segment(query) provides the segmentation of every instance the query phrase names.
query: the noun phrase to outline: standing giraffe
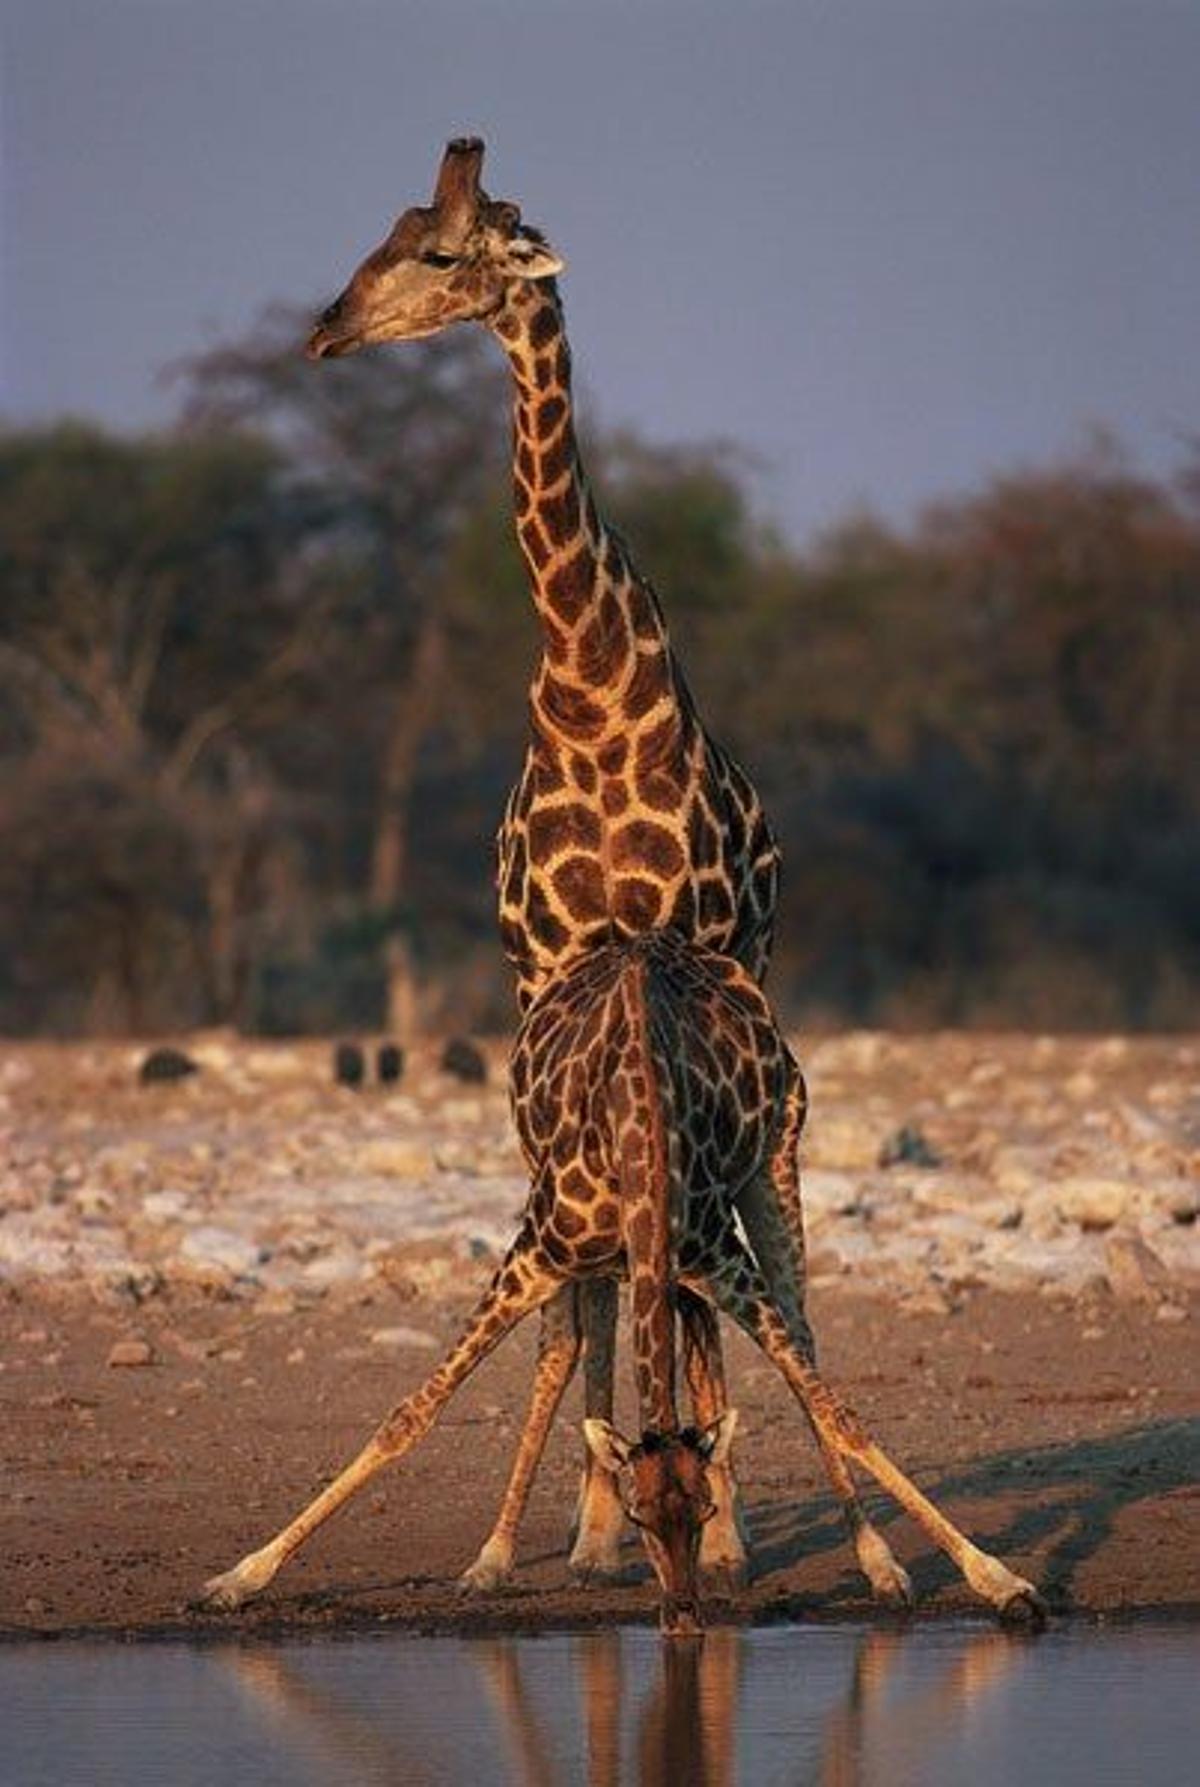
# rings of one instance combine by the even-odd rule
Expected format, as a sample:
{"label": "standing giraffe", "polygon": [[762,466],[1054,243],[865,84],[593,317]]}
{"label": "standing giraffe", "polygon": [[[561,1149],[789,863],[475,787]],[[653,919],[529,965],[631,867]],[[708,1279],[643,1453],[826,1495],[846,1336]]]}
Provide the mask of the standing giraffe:
{"label": "standing giraffe", "polygon": [[792,1059],[760,987],[739,964],[661,930],[595,948],[546,985],[526,1014],[513,1056],[514,1112],[526,1154],[535,1165],[531,1193],[516,1237],[453,1350],[422,1387],[393,1408],[355,1459],[278,1535],[205,1588],[209,1603],[232,1608],[262,1589],[301,1543],[384,1465],[405,1453],[425,1434],[462,1381],[520,1319],[574,1281],[627,1271],[631,1287],[632,1337],[642,1438],[631,1443],[603,1419],[585,1422],[589,1445],[619,1482],[622,1502],[641,1533],[661,1589],[662,1625],[668,1633],[695,1632],[701,1624],[696,1572],[702,1527],[715,1511],[708,1471],[728,1449],[735,1418],[731,1410],[705,1432],[680,1428],[676,1410],[673,1290],[682,1285],[733,1317],[780,1371],[800,1403],[826,1459],[836,1458],[847,1483],[851,1463],[873,1475],[951,1558],[975,1593],[1006,1618],[1040,1621],[1044,1610],[1034,1587],[967,1539],[892,1462],[793,1341],[790,1321],[737,1229],[738,1194],[777,1158]]}
{"label": "standing giraffe", "polygon": [[[501,929],[524,1009],[551,975],[601,942],[663,926],[736,958],[760,981],[767,966],[778,886],[779,851],[755,791],[742,771],[705,732],[674,656],[657,598],[595,506],[577,449],[565,324],[555,278],[563,263],[541,235],[522,226],[517,206],[488,198],[479,185],[484,145],[473,137],[448,144],[431,206],[408,209],[323,315],[308,344],[314,358],[343,355],[366,343],[423,338],[459,321],[481,321],[500,341],[511,364],[515,389],[514,478],[517,533],[542,631],[542,651],[531,689],[531,739],[497,839]],[[550,1423],[583,1347],[588,1416],[611,1417],[616,1288],[608,1284],[574,1288],[544,1317],[530,1416],[496,1526],[463,1579],[465,1586],[494,1586],[511,1572],[517,1526]],[[622,1515],[612,1483],[587,1458],[571,1564],[579,1574],[615,1571]],[[798,1196],[780,1209],[771,1195],[742,1214],[774,1282],[803,1275],[803,1227]],[[717,1326],[708,1309],[683,1295],[686,1372],[701,1419],[713,1418],[725,1401]],[[728,1472],[719,1480],[719,1514],[705,1533],[705,1563],[735,1578],[746,1561]],[[803,1087],[798,1075],[789,1091],[789,1124],[796,1140],[803,1122]],[[812,1347],[799,1301],[793,1296],[797,1338]]]}
{"label": "standing giraffe", "polygon": [[[601,941],[665,926],[736,959],[761,983],[768,961],[778,887],[779,852],[757,795],[744,773],[704,731],[670,646],[657,598],[599,514],[587,484],[575,440],[568,344],[555,278],[563,262],[539,233],[522,226],[517,206],[489,199],[480,186],[483,144],[467,137],[447,145],[431,206],[408,209],[322,317],[308,344],[314,358],[342,355],[366,343],[426,337],[457,321],[480,321],[494,333],[509,357],[515,388],[514,488],[517,531],[542,629],[542,652],[531,690],[531,740],[497,840],[501,927],[524,1010],[547,978]],[[529,1417],[495,1527],[462,1582],[469,1587],[494,1586],[511,1572],[517,1527],[551,1422],[585,1340],[585,1406],[590,1418],[611,1418],[616,1287],[603,1283],[576,1286],[545,1316]],[[803,1309],[804,1221],[793,1159],[806,1113],[803,1080],[794,1065],[785,1093],[780,1162],[744,1190],[738,1213],[776,1296],[789,1313],[796,1342],[812,1359],[814,1347]],[[615,1571],[622,1513],[611,1477],[587,1456],[571,1565],[582,1575]],[[707,1423],[725,1404],[716,1318],[685,1291],[680,1300],[687,1374],[700,1420]],[[861,1561],[877,1597],[893,1603],[911,1598],[907,1578],[878,1534],[870,1546],[858,1541],[865,1526],[847,1475],[832,1454]],[[718,1512],[703,1537],[706,1566],[735,1580],[746,1563],[730,1471],[715,1472]]]}

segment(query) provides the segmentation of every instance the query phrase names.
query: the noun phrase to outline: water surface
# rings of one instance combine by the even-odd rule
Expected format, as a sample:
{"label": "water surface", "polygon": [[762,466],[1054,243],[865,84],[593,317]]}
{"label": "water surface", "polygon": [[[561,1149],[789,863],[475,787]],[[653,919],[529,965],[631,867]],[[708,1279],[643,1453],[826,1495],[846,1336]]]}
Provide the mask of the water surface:
{"label": "water surface", "polygon": [[6,1787],[299,1787],[490,1787],[490,1783],[663,1787],[802,1787],[1011,1787],[1012,1782],[1167,1787],[1191,1781],[1200,1744],[1200,1628],[1161,1626],[1100,1630],[1061,1626],[1035,1640],[983,1626],[957,1624],[881,1630],[829,1626],[710,1631],[702,1645],[668,1643],[640,1628],[534,1638],[366,1637],[247,1646],[46,1644],[0,1647],[0,1778]]}

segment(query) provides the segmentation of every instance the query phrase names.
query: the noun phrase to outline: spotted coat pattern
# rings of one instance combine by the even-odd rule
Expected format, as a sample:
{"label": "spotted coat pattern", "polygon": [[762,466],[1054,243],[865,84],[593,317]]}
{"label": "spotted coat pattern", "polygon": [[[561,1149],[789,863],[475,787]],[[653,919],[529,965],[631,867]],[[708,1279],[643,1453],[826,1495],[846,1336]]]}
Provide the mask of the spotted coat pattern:
{"label": "spotted coat pattern", "polygon": [[524,1008],[549,979],[582,953],[608,941],[666,927],[739,961],[759,980],[766,971],[777,895],[780,853],[755,791],[737,763],[706,734],[670,644],[659,603],[619,537],[600,517],[581,468],[574,435],[569,354],[559,297],[552,280],[513,285],[490,325],[509,353],[516,388],[514,474],[516,525],[542,630],[542,653],[530,694],[531,737],[520,779],[510,798],[497,842],[501,932]]}

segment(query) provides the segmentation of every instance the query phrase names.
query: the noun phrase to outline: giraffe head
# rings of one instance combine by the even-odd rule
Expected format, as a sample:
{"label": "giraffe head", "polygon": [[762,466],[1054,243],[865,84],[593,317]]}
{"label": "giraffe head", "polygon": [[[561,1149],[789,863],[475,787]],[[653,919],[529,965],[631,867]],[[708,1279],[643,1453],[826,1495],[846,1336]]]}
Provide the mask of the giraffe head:
{"label": "giraffe head", "polygon": [[637,1443],[625,1438],[605,1420],[589,1419],[584,1422],[585,1438],[594,1458],[614,1476],[625,1512],[639,1530],[662,1591],[661,1626],[667,1636],[692,1636],[702,1631],[697,1567],[702,1528],[717,1510],[708,1479],[708,1468],[726,1461],[736,1425],[737,1411],[729,1408],[703,1432],[689,1427],[674,1433],[647,1431]]}
{"label": "giraffe head", "polygon": [[499,311],[514,283],[549,278],[562,270],[563,262],[539,234],[523,226],[515,204],[491,200],[479,185],[484,146],[479,138],[452,139],[444,154],[431,205],[406,209],[383,244],[365,258],[340,296],[322,314],[306,348],[312,358],[344,355],[367,343],[416,339],[435,334],[454,322],[485,319]]}

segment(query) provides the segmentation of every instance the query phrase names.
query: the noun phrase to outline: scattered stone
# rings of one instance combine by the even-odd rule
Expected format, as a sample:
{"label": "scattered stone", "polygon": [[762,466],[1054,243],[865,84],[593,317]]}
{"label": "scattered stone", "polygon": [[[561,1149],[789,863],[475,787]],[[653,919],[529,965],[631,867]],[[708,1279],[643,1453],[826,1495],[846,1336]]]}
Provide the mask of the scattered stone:
{"label": "scattered stone", "polygon": [[140,1338],[128,1338],[114,1343],[109,1352],[107,1359],[107,1365],[112,1368],[136,1368],[149,1366],[154,1363],[155,1355],[149,1342]]}
{"label": "scattered stone", "polygon": [[357,1089],[362,1086],[365,1075],[365,1059],[363,1050],[358,1044],[350,1042],[340,1042],[335,1047],[333,1059],[333,1077],[337,1084]]}
{"label": "scattered stone", "polygon": [[1178,1323],[1186,1321],[1188,1317],[1188,1310],[1181,1305],[1169,1302],[1162,1302],[1156,1312],[1156,1319],[1165,1323]]}
{"label": "scattered stone", "polygon": [[73,1201],[76,1209],[84,1222],[100,1221],[112,1215],[114,1208],[113,1194],[104,1188],[92,1186],[82,1186],[75,1192]]}
{"label": "scattered stone", "polygon": [[372,1344],[387,1349],[397,1349],[409,1347],[431,1350],[436,1349],[440,1343],[434,1336],[423,1330],[406,1326],[396,1326],[375,1329],[368,1335]]}
{"label": "scattered stone", "polygon": [[179,1247],[179,1256],[186,1262],[201,1267],[217,1267],[237,1276],[251,1273],[262,1262],[263,1252],[259,1245],[242,1234],[214,1225],[202,1225],[186,1233]]}
{"label": "scattered stone", "polygon": [[938,1317],[950,1316],[953,1312],[953,1304],[943,1291],[937,1286],[932,1284],[908,1293],[901,1298],[899,1307],[908,1315],[926,1315]]}
{"label": "scattered stone", "polygon": [[1128,1213],[1135,1196],[1135,1187],[1124,1181],[1070,1175],[1053,1186],[1051,1196],[1058,1213],[1064,1221],[1073,1222],[1086,1232],[1102,1232],[1115,1226]]}
{"label": "scattered stone", "polygon": [[814,1166],[843,1172],[854,1172],[874,1169],[878,1163],[877,1131],[857,1117],[843,1115],[834,1107],[823,1109],[818,1105],[806,1130],[806,1153]]}
{"label": "scattered stone", "polygon": [[904,1164],[929,1169],[936,1169],[942,1165],[942,1158],[916,1125],[905,1124],[884,1141],[878,1154],[878,1165],[883,1168]]}
{"label": "scattered stone", "polygon": [[417,1179],[430,1177],[437,1169],[437,1160],[434,1150],[424,1143],[400,1138],[381,1137],[367,1142],[355,1153],[354,1162],[358,1172],[386,1177]]}
{"label": "scattered stone", "polygon": [[391,1042],[379,1045],[376,1056],[376,1070],[379,1083],[385,1085],[396,1085],[402,1079],[405,1058],[403,1049]]}
{"label": "scattered stone", "polygon": [[1182,1182],[1165,1190],[1162,1202],[1173,1223],[1183,1227],[1194,1226],[1200,1213],[1200,1186],[1193,1184],[1189,1185]]}
{"label": "scattered stone", "polygon": [[443,1050],[439,1063],[441,1071],[468,1083],[484,1083],[487,1078],[487,1063],[481,1052],[469,1039],[458,1037],[449,1040]]}
{"label": "scattered stone", "polygon": [[272,1317],[286,1317],[295,1313],[298,1306],[296,1296],[290,1291],[283,1288],[272,1288],[264,1291],[256,1298],[254,1306],[257,1314]]}
{"label": "scattered stone", "polygon": [[1169,1273],[1163,1262],[1150,1246],[1137,1235],[1110,1238],[1105,1249],[1106,1275],[1113,1294],[1123,1301],[1152,1301],[1159,1297],[1169,1282]]}
{"label": "scattered stone", "polygon": [[190,1212],[189,1200],[186,1194],[179,1190],[165,1190],[147,1194],[141,1201],[142,1212],[149,1220],[157,1222],[171,1222],[185,1219]]}
{"label": "scattered stone", "polygon": [[137,1072],[141,1085],[176,1082],[198,1072],[199,1064],[179,1048],[165,1046],[153,1049],[143,1059]]}

